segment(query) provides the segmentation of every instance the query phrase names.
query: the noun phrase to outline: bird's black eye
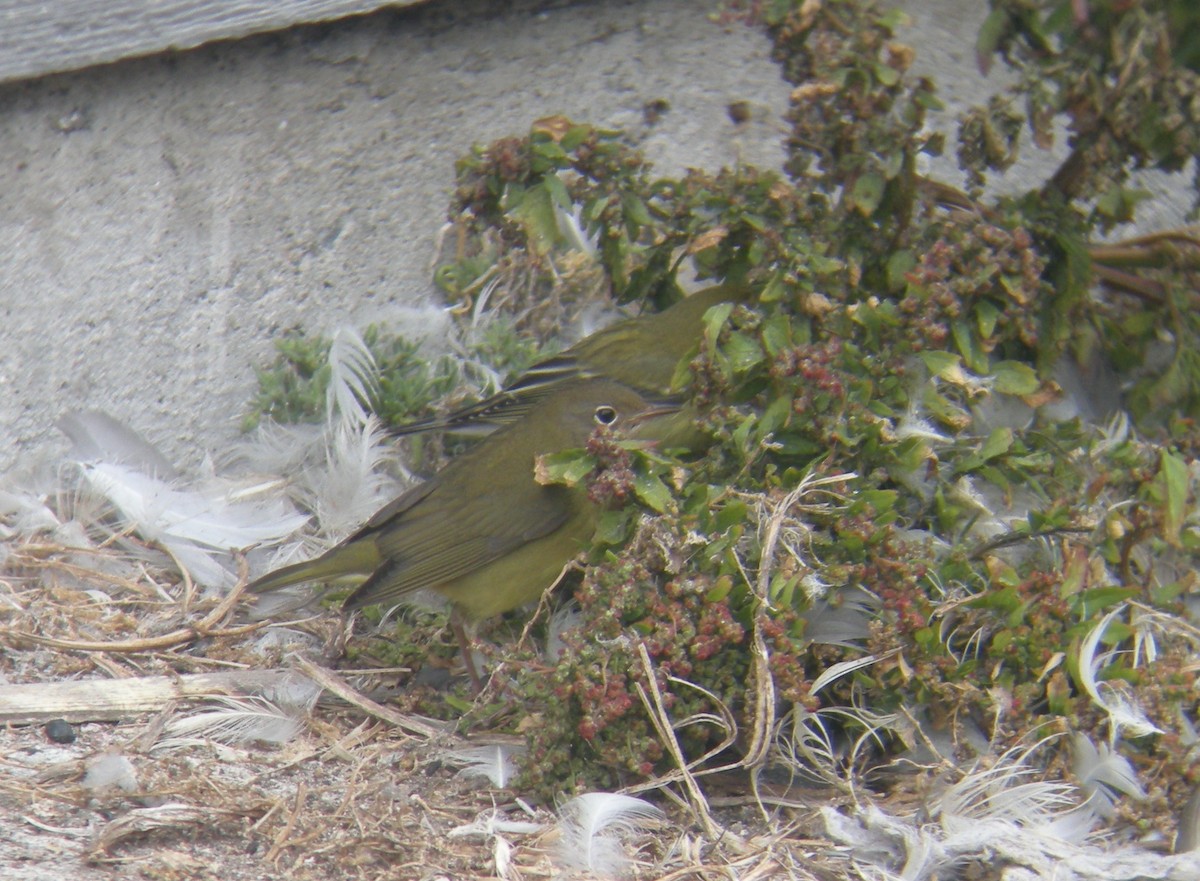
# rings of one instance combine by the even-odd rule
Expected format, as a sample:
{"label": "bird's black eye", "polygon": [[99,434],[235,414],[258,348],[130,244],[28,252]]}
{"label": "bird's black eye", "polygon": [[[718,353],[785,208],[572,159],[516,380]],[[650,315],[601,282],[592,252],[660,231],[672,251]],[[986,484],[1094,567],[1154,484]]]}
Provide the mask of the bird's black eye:
{"label": "bird's black eye", "polygon": [[618,413],[613,407],[603,405],[596,408],[594,412],[594,419],[599,425],[608,426],[613,424],[617,419]]}

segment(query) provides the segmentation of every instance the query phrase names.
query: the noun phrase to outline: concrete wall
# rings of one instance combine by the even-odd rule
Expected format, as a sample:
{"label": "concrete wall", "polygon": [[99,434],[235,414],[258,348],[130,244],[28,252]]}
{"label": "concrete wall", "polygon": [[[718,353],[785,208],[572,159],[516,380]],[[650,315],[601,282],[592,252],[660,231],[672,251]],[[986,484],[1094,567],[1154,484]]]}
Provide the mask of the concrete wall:
{"label": "concrete wall", "polygon": [[[531,120],[553,113],[627,129],[665,174],[744,161],[774,167],[781,161],[787,91],[759,31],[712,22],[717,0],[617,0],[565,3],[446,0],[407,10],[396,10],[0,86],[0,470],[25,454],[63,448],[53,420],[70,409],[100,407],[127,421],[186,466],[231,441],[255,386],[254,367],[271,359],[273,338],[294,324],[318,331],[383,319],[414,331],[439,326],[441,316],[428,268],[453,181],[453,161],[473,144],[527,130]],[[921,66],[936,76],[952,106],[980,98],[990,87],[974,72],[973,33],[986,9],[985,0],[908,0]],[[1191,196],[1179,180],[1151,184],[1175,195],[1156,204],[1151,227],[1178,221]],[[1041,175],[1050,159],[1031,151],[1014,184]],[[737,128],[726,113],[729,102],[745,100],[755,108],[749,123]],[[642,107],[663,98],[671,108],[655,125],[644,122]]]}

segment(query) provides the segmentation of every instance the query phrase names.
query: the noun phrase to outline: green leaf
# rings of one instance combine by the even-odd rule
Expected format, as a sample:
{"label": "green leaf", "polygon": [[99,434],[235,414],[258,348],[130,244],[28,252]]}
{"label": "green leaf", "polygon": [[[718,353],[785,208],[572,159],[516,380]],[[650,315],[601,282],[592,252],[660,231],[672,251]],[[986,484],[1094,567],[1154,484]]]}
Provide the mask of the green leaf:
{"label": "green leaf", "polygon": [[744,523],[749,515],[749,508],[746,503],[736,499],[728,502],[718,512],[715,519],[715,526],[718,531],[723,532],[732,526]]}
{"label": "green leaf", "polygon": [[533,163],[533,169],[538,172],[545,173],[557,168],[562,168],[569,164],[568,156],[559,144],[550,139],[534,138],[530,145],[532,154],[544,161]]}
{"label": "green leaf", "polygon": [[[1074,601],[1079,612],[1082,620],[1089,620],[1095,615],[1129,599],[1135,598],[1142,592],[1138,588],[1102,587],[1083,591],[1076,595]],[[1112,631],[1112,623],[1108,629]]]}
{"label": "green leaf", "polygon": [[570,211],[573,207],[573,202],[560,176],[556,174],[552,174],[545,177],[542,184],[546,189],[553,201],[562,208]]}
{"label": "green leaf", "polygon": [[622,206],[627,226],[632,236],[636,236],[640,229],[653,224],[653,220],[644,202],[632,194],[627,193],[622,195]]}
{"label": "green leaf", "polygon": [[536,471],[539,482],[546,483],[563,484],[567,486],[576,486],[589,475],[596,466],[596,459],[578,450],[567,450],[538,456]]}
{"label": "green leaf", "polygon": [[731,303],[721,303],[708,309],[704,317],[704,335],[709,351],[715,351],[720,333],[732,312],[735,304]]}
{"label": "green leaf", "polygon": [[1151,199],[1154,195],[1145,189],[1133,189],[1120,186],[1113,186],[1105,191],[1096,199],[1095,206],[1097,213],[1115,222],[1125,223],[1133,220],[1138,203]]}
{"label": "green leaf", "polygon": [[1015,588],[1004,588],[985,593],[966,602],[966,606],[995,610],[1010,616],[1024,605],[1019,593]]}
{"label": "green leaf", "polygon": [[475,705],[473,701],[469,701],[450,694],[445,694],[443,698],[446,704],[452,708],[457,713],[461,715],[470,713],[475,710]]}
{"label": "green leaf", "polygon": [[907,283],[906,275],[913,270],[917,263],[916,258],[911,250],[901,250],[893,253],[888,259],[885,270],[888,289],[893,292],[903,291]]}
{"label": "green leaf", "polygon": [[671,510],[673,506],[673,497],[671,491],[657,474],[643,473],[637,473],[634,477],[634,486],[635,492],[640,501],[655,511],[664,514]]}
{"label": "green leaf", "polygon": [[725,575],[718,578],[711,589],[705,595],[705,602],[711,604],[721,602],[730,594],[733,586],[733,581],[729,576]]}
{"label": "green leaf", "polygon": [[747,334],[740,332],[736,332],[730,335],[724,347],[725,353],[735,374],[744,374],[763,362],[764,358],[764,353],[757,340]]}
{"label": "green leaf", "polygon": [[988,371],[988,357],[981,349],[966,320],[959,318],[951,321],[951,331],[956,345],[966,364],[972,371],[982,374]]}
{"label": "green leaf", "polygon": [[769,356],[773,357],[792,347],[791,323],[786,316],[778,315],[769,319],[764,323],[761,333],[764,348]]}
{"label": "green leaf", "polygon": [[894,8],[890,8],[880,14],[876,19],[876,23],[881,27],[887,30],[890,35],[894,35],[898,29],[912,25],[912,17],[907,13],[900,9]]}
{"label": "green leaf", "polygon": [[894,490],[864,490],[855,497],[855,504],[861,502],[870,506],[876,514],[882,514],[894,510],[900,494]]}
{"label": "green leaf", "polygon": [[786,424],[792,413],[793,398],[790,392],[786,392],[771,400],[757,421],[757,437],[762,438],[775,432]]}
{"label": "green leaf", "polygon": [[780,277],[774,276],[766,285],[761,292],[759,296],[759,301],[763,303],[777,302],[787,293],[787,289]]}
{"label": "green leaf", "polygon": [[771,580],[768,590],[768,597],[773,606],[784,608],[791,608],[794,602],[795,588],[799,580],[797,576],[786,576],[782,574],[776,574]]}
{"label": "green leaf", "polygon": [[986,340],[992,337],[1002,311],[990,302],[982,301],[975,306],[975,315],[980,337]]}
{"label": "green leaf", "polygon": [[635,513],[632,509],[624,508],[619,510],[607,511],[602,512],[598,520],[596,530],[592,540],[593,545],[604,545],[613,546],[621,544],[629,536]]}
{"label": "green leaf", "polygon": [[885,191],[886,181],[882,175],[874,172],[869,172],[859,177],[855,182],[847,198],[849,205],[865,217],[872,216],[881,203]]}
{"label": "green leaf", "polygon": [[957,466],[955,470],[955,474],[963,474],[977,470],[988,461],[1006,453],[1010,450],[1013,444],[1014,437],[1012,429],[1007,427],[997,428],[992,432],[979,450],[963,459]]}
{"label": "green leaf", "polygon": [[873,71],[876,78],[881,84],[887,87],[893,87],[899,82],[901,77],[899,72],[894,68],[881,62],[875,62],[873,66]]}
{"label": "green leaf", "polygon": [[586,202],[582,213],[582,217],[588,227],[593,226],[602,215],[607,208],[611,200],[611,196],[605,195],[597,198],[592,201]]}
{"label": "green leaf", "polygon": [[1008,452],[1012,448],[1014,437],[1012,429],[1008,427],[1001,427],[992,432],[978,454],[983,461],[987,461]]}
{"label": "green leaf", "polygon": [[531,248],[540,253],[549,253],[560,240],[558,221],[550,190],[543,186],[535,186],[522,191],[515,187],[509,187],[512,205],[510,212],[520,223],[526,233]]}
{"label": "green leaf", "polygon": [[560,141],[560,145],[564,151],[569,153],[575,151],[594,131],[593,127],[589,125],[574,125],[564,134]]}
{"label": "green leaf", "polygon": [[944,350],[928,350],[917,353],[931,374],[948,381],[958,382],[961,376],[962,364],[961,356]]}
{"label": "green leaf", "polygon": [[1037,390],[1040,384],[1035,370],[1028,364],[1016,361],[1002,361],[995,365],[993,372],[995,383],[994,387],[997,392],[1010,395],[1026,395],[1031,394]]}
{"label": "green leaf", "polygon": [[1186,514],[1189,485],[1189,468],[1182,458],[1168,450],[1163,450],[1161,454],[1160,477],[1164,493],[1163,523],[1164,527],[1164,538],[1172,545],[1178,547],[1180,542],[1180,534]]}

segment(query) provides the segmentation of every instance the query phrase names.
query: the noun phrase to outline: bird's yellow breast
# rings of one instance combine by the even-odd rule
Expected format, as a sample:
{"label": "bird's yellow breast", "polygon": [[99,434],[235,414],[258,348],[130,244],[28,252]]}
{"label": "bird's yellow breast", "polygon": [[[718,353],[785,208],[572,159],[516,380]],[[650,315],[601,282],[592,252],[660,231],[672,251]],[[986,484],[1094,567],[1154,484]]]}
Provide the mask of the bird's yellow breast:
{"label": "bird's yellow breast", "polygon": [[465,618],[475,621],[498,615],[536,600],[556,581],[565,566],[577,555],[594,532],[595,518],[587,512],[580,512],[560,528],[545,536],[526,543],[512,552],[452,581],[434,586],[437,591],[448,598]]}

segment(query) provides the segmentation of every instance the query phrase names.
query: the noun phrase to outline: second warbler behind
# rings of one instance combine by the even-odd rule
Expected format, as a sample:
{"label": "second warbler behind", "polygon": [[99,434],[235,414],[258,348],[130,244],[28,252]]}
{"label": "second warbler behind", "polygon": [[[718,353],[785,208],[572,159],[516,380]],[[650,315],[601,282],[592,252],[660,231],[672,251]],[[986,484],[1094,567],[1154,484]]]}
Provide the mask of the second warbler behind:
{"label": "second warbler behind", "polygon": [[370,518],[358,531],[319,557],[270,572],[249,585],[250,591],[265,592],[307,582],[337,582],[352,577],[363,582],[344,602],[347,609],[400,603],[407,595],[430,587],[446,597],[458,615],[472,621],[494,616],[537,599],[593,534],[598,513],[584,489],[538,483],[534,473],[537,456],[583,446],[595,430],[606,427],[630,436],[654,439],[655,422],[678,407],[653,403],[626,386],[610,380],[579,380],[563,384],[532,404],[524,418],[499,429],[426,482],[407,491]]}
{"label": "second warbler behind", "polygon": [[659,396],[668,394],[679,361],[699,344],[703,331],[703,317],[709,308],[724,302],[747,302],[758,289],[745,283],[726,282],[694,292],[662,311],[623,320],[589,335],[557,355],[538,361],[501,391],[477,403],[459,408],[443,416],[426,418],[390,429],[395,436],[437,430],[479,434],[522,418],[536,402],[562,384],[592,378],[612,379],[644,394]]}

